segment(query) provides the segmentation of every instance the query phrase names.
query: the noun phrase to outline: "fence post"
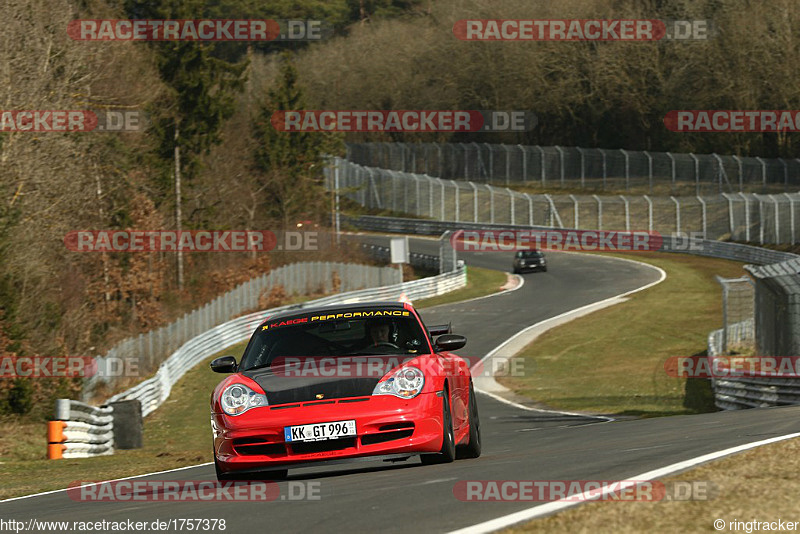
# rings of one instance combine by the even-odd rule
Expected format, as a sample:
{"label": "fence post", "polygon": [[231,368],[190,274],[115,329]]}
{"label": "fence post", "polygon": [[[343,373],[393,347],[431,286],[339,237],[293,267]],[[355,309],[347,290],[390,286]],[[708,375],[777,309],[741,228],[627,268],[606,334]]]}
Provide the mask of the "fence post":
{"label": "fence post", "polygon": [[758,201],[759,213],[760,238],[760,244],[763,245],[765,244],[765,221],[764,204],[761,198],[756,197]]}
{"label": "fence post", "polygon": [[676,234],[680,234],[681,230],[680,209],[680,204],[678,200],[673,196],[669,196],[675,204],[676,208]]}
{"label": "fence post", "polygon": [[597,149],[600,151],[602,158],[602,170],[603,186],[603,190],[606,191],[607,181],[607,157],[605,151],[602,149]]}
{"label": "fence post", "polygon": [[625,218],[626,232],[630,232],[630,217],[629,202],[625,196],[623,195],[619,195],[620,197],[623,201],[625,208]]}
{"label": "fence post", "polygon": [[462,148],[463,148],[464,152],[464,180],[468,180],[470,179],[468,169],[469,156],[467,147],[468,146],[463,143],[459,143]]}
{"label": "fence post", "polygon": [[598,230],[602,230],[602,202],[599,196],[595,194],[593,197],[597,202],[598,204]]}
{"label": "fence post", "polygon": [[788,167],[786,161],[782,158],[778,158],[781,163],[782,163],[784,170],[784,186],[785,192],[788,188],[788,180],[789,182],[788,174]]}
{"label": "fence post", "polygon": [[736,155],[732,155],[733,158],[737,163],[739,182],[739,190],[742,191],[743,187],[743,168],[741,159]]}
{"label": "fence post", "polygon": [[412,176],[415,181],[415,215],[422,216],[420,205],[420,191],[419,178],[417,174],[412,174]]}
{"label": "fence post", "polygon": [[[438,178],[441,188],[441,220],[444,221],[446,217],[446,210],[445,203],[446,205],[445,192],[446,194],[445,182],[442,178]],[[457,199],[456,202],[457,205]]]}
{"label": "fence post", "polygon": [[698,201],[701,203],[701,215],[702,219],[703,239],[708,239],[707,232],[707,216],[706,203],[701,196],[697,196]]}
{"label": "fence post", "polygon": [[559,155],[560,169],[560,182],[562,189],[565,185],[565,170],[564,151],[557,145],[553,147],[558,151]]}
{"label": "fence post", "polygon": [[696,196],[699,196],[700,193],[699,188],[699,160],[693,153],[689,153],[690,157],[694,160],[696,190]]}
{"label": "fence post", "polygon": [[643,198],[647,201],[648,205],[648,231],[653,233],[653,204],[651,200],[648,195],[643,195]]}
{"label": "fence post", "polygon": [[478,192],[477,187],[474,182],[470,181],[469,183],[473,190],[473,209],[474,211],[473,222],[478,223]]}
{"label": "fence post", "polygon": [[584,164],[585,160],[584,155],[584,151],[582,148],[576,147],[580,155],[581,175],[581,189],[585,188],[585,168]]}
{"label": "fence post", "polygon": [[733,239],[735,230],[735,224],[733,208],[733,200],[727,193],[723,193],[723,196],[727,199],[728,203],[728,213],[730,233],[730,238]]}
{"label": "fence post", "polygon": [[489,169],[486,181],[494,181],[493,164],[493,151],[491,147],[487,142],[482,144],[487,148],[489,161]]}
{"label": "fence post", "polygon": [[779,207],[779,203],[775,195],[769,195],[775,205],[775,234],[774,243],[780,243],[780,228]]}
{"label": "fence post", "polygon": [[[405,179],[402,181],[403,185],[403,192],[404,208],[403,212],[405,213],[409,213],[409,209],[408,204],[410,195],[407,190],[407,187],[409,180]],[[405,171],[403,171],[403,175],[406,175]]]}
{"label": "fence post", "polygon": [[795,235],[795,219],[794,200],[789,193],[782,194],[786,197],[789,202],[790,210],[790,224],[791,240],[791,244],[794,244],[796,242]]}
{"label": "fence post", "polygon": [[489,184],[485,184],[489,192],[490,200],[490,223],[493,224],[495,223],[495,217],[494,194],[494,190]]}
{"label": "fence post", "polygon": [[396,199],[397,199],[396,190],[396,176],[394,172],[395,171],[387,170],[391,178],[392,188],[391,192],[392,200],[392,209],[396,214],[397,210]]}
{"label": "fence post", "polygon": [[434,214],[433,203],[434,199],[433,190],[433,180],[427,173],[423,175],[427,181],[429,197],[428,202],[428,216],[432,219],[434,218]]}
{"label": "fence post", "polygon": [[676,178],[676,162],[673,155],[669,152],[666,153],[669,158],[671,162],[671,182],[672,184],[670,193],[675,194]]}
{"label": "fence post", "polygon": [[649,188],[649,193],[652,193],[653,179],[653,160],[651,156],[648,151],[644,151],[645,156],[648,158],[648,166]]}
{"label": "fence post", "polygon": [[750,216],[749,201],[747,197],[744,192],[739,192],[739,194],[743,199],[745,203],[745,239],[748,243],[750,240]]}
{"label": "fence post", "polygon": [[527,151],[521,144],[517,145],[520,149],[522,154],[522,182],[526,184],[527,178]]}
{"label": "fence post", "polygon": [[754,158],[761,164],[762,170],[762,188],[763,192],[766,192],[766,165],[762,158],[758,157]]}
{"label": "fence post", "polygon": [[533,206],[533,200],[530,194],[526,193],[524,193],[528,201],[529,211],[529,225],[532,226],[534,225]]}
{"label": "fence post", "polygon": [[546,184],[546,162],[544,149],[540,146],[536,144],[536,148],[540,151],[540,159],[541,157],[540,165],[541,183],[544,188]]}
{"label": "fence post", "polygon": [[506,155],[506,185],[508,185],[510,181],[510,148],[508,145],[502,144],[504,145],[501,145],[505,151]]}
{"label": "fence post", "polygon": [[569,196],[573,202],[574,206],[574,226],[577,230],[579,227],[579,205],[578,201],[574,195],[570,194]]}
{"label": "fence post", "polygon": [[455,189],[455,218],[456,222],[460,222],[460,192],[459,188],[457,184],[454,180],[449,180],[453,185]]}
{"label": "fence post", "polygon": [[630,173],[629,156],[628,152],[623,149],[620,149],[620,152],[624,155],[625,159],[625,171],[626,187],[626,191],[630,191]]}
{"label": "fence post", "polygon": [[510,190],[510,188],[506,188],[506,190],[509,196],[510,200],[510,217],[511,221],[510,223],[511,225],[515,225],[515,200],[513,191]]}
{"label": "fence post", "polygon": [[723,291],[723,317],[722,340],[722,353],[726,355],[728,348],[728,342],[727,344],[728,336],[728,287],[720,276],[716,275],[716,278],[722,287]]}

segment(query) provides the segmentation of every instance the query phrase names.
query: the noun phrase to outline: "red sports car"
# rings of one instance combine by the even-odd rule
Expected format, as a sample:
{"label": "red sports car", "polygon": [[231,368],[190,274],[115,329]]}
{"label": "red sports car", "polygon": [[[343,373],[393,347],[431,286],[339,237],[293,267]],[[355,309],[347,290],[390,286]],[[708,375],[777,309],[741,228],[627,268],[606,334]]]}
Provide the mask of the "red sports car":
{"label": "red sports car", "polygon": [[211,398],[211,416],[215,465],[219,479],[249,478],[262,472],[272,480],[285,477],[290,467],[303,467],[363,459],[397,461],[421,454],[423,463],[451,462],[457,457],[474,458],[482,453],[477,403],[467,362],[451,352],[465,346],[466,338],[450,333],[449,325],[426,328],[413,306],[395,301],[302,309],[271,316],[256,329],[239,364],[232,355],[215,359],[210,365],[215,372],[232,373],[215,388]]}

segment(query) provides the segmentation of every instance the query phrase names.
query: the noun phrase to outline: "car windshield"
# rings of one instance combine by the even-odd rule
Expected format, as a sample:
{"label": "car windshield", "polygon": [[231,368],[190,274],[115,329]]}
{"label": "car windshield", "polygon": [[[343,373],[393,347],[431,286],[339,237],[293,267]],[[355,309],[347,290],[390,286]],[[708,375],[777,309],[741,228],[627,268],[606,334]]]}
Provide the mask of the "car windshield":
{"label": "car windshield", "polygon": [[543,257],[543,254],[539,251],[521,251],[518,253],[518,257],[523,258],[539,258]]}
{"label": "car windshield", "polygon": [[[426,335],[415,317],[405,310],[372,310],[321,315],[314,314],[270,321],[261,326],[251,339],[245,351],[239,368],[243,371],[256,367],[280,365],[285,357],[339,357],[365,355],[383,355],[392,354],[413,355],[428,351]],[[390,316],[374,314],[396,314]],[[361,314],[370,314],[365,317]]]}

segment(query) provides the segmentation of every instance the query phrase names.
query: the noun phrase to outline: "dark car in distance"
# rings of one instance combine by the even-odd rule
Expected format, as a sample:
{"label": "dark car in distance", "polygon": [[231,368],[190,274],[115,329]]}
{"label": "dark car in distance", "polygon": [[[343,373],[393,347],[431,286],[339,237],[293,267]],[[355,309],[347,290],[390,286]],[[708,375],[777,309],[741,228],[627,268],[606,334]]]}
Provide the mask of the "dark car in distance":
{"label": "dark car in distance", "polygon": [[513,261],[513,273],[517,274],[528,271],[540,271],[547,272],[547,265],[544,253],[538,250],[527,250],[525,251],[517,251]]}

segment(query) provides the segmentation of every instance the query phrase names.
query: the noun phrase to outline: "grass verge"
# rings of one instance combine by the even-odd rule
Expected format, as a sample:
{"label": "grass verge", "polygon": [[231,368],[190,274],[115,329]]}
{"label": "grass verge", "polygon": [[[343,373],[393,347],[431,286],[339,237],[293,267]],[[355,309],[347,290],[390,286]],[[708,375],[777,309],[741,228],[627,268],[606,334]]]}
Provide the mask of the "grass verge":
{"label": "grass verge", "polygon": [[467,285],[463,288],[451,292],[446,294],[421,300],[414,302],[414,306],[419,309],[458,302],[477,297],[493,294],[501,291],[501,287],[506,283],[507,277],[506,273],[498,271],[469,266],[467,276]]}
{"label": "grass verge", "polygon": [[524,368],[535,371],[520,377],[502,377],[497,380],[517,393],[556,408],[607,414],[642,416],[661,416],[707,411],[709,391],[703,392],[703,382],[667,377],[663,365],[670,356],[688,356],[705,352],[708,332],[722,325],[721,290],[713,275],[736,278],[744,273],[739,262],[686,255],[669,255],[653,253],[618,255],[657,266],[667,273],[667,279],[648,290],[631,295],[629,301],[591,314],[550,330],[527,347],[519,356],[524,359]]}
{"label": "grass verge", "polygon": [[[800,468],[800,439],[792,439],[759,447],[691,470],[663,480],[668,484],[677,481],[705,483],[710,498],[706,500],[647,502],[596,502],[584,504],[566,511],[505,530],[506,534],[541,532],[553,533],[598,532],[638,533],[643,532],[715,532],[714,521],[721,518],[726,524],[722,530],[728,532],[756,532],[752,525],[730,525],[730,521],[738,520],[745,523],[753,521],[800,521],[800,512],[795,498],[796,490],[800,491],[800,481],[794,475]],[[800,525],[795,525],[791,530],[800,530]]]}

